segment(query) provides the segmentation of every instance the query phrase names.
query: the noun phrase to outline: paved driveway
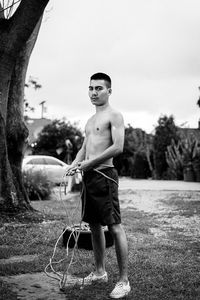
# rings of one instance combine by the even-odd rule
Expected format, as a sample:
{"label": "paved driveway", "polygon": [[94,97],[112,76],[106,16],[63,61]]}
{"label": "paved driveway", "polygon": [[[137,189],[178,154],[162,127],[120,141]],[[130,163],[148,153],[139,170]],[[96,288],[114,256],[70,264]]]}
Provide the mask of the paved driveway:
{"label": "paved driveway", "polygon": [[119,189],[122,190],[128,189],[139,190],[161,190],[176,191],[174,190],[181,191],[200,191],[200,182],[191,182],[179,181],[159,180],[151,180],[137,179],[133,179],[126,177],[121,177],[119,181]]}

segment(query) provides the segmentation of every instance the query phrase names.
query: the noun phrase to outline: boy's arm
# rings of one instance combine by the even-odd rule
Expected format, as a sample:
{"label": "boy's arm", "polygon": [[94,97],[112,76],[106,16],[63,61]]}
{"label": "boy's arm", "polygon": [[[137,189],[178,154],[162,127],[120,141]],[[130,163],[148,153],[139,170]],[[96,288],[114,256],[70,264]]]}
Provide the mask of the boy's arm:
{"label": "boy's arm", "polygon": [[67,170],[68,175],[73,175],[75,172],[77,168],[79,163],[85,159],[86,149],[86,139],[85,137],[81,148],[78,152],[74,160],[71,164],[67,169],[66,172]]}

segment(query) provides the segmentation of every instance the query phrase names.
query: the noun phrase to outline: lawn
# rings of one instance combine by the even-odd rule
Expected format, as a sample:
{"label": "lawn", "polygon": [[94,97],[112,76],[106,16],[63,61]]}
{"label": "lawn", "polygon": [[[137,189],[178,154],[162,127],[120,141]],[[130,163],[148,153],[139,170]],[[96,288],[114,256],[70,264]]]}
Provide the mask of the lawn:
{"label": "lawn", "polygon": [[[122,217],[128,240],[129,248],[129,278],[132,290],[127,299],[145,300],[154,299],[183,299],[187,300],[194,299],[200,299],[200,213],[199,192],[135,191],[128,190],[120,192],[122,212]],[[54,246],[63,229],[68,221],[66,215],[70,215],[75,222],[80,218],[79,198],[79,194],[75,194],[63,201],[36,201],[32,202],[35,209],[39,210],[41,213],[37,215],[22,215],[14,219],[5,220],[1,222],[0,235],[0,258],[5,259],[17,256],[28,255],[38,258],[24,262],[17,261],[6,264],[0,264],[0,276],[43,272],[53,252]],[[82,289],[77,285],[65,288],[63,292],[65,298],[70,300],[109,299],[108,295],[116,281],[118,272],[114,247],[106,249],[106,266],[109,276],[108,284],[94,284]],[[73,264],[69,271],[75,275],[84,276],[90,272],[93,267],[92,251],[79,250],[77,263]],[[12,292],[12,287],[1,281],[0,289],[1,299],[18,299],[15,292]],[[62,259],[67,254],[60,241],[56,250],[56,260]],[[69,263],[71,251],[69,257],[55,268],[62,272]],[[41,299],[38,295],[35,299]]]}

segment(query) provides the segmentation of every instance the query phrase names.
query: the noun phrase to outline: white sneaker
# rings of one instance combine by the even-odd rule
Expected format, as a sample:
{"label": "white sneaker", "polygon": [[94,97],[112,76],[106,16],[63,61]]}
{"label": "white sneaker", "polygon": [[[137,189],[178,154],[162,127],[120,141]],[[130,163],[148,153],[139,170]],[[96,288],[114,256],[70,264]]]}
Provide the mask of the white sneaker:
{"label": "white sneaker", "polygon": [[130,292],[131,288],[129,282],[126,284],[123,282],[118,282],[115,286],[115,287],[111,293],[110,292],[110,297],[116,299],[121,298],[125,296]]}
{"label": "white sneaker", "polygon": [[108,276],[106,271],[103,275],[98,276],[100,275],[97,275],[93,272],[92,272],[87,276],[85,277],[83,281],[83,285],[89,285],[93,283],[91,282],[97,282],[95,281],[102,282],[107,282],[108,280]]}

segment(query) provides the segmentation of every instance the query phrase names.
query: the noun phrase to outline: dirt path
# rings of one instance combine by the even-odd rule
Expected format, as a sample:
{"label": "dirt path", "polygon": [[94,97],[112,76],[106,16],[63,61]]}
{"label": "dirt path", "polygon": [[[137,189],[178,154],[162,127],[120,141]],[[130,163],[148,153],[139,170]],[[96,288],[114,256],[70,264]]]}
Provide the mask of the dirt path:
{"label": "dirt path", "polygon": [[[0,277],[0,279],[12,286],[12,290],[17,294],[17,299],[32,300],[62,300],[66,299],[66,295],[59,289],[59,285],[58,281],[49,277],[44,273],[30,273],[26,274],[15,275],[6,277]],[[65,287],[68,285],[81,284],[81,278],[80,280],[72,276],[68,276],[67,285],[66,283]],[[53,277],[56,276],[52,272],[48,274]],[[23,260],[23,257],[20,258]],[[8,300],[10,299],[5,299]]]}

